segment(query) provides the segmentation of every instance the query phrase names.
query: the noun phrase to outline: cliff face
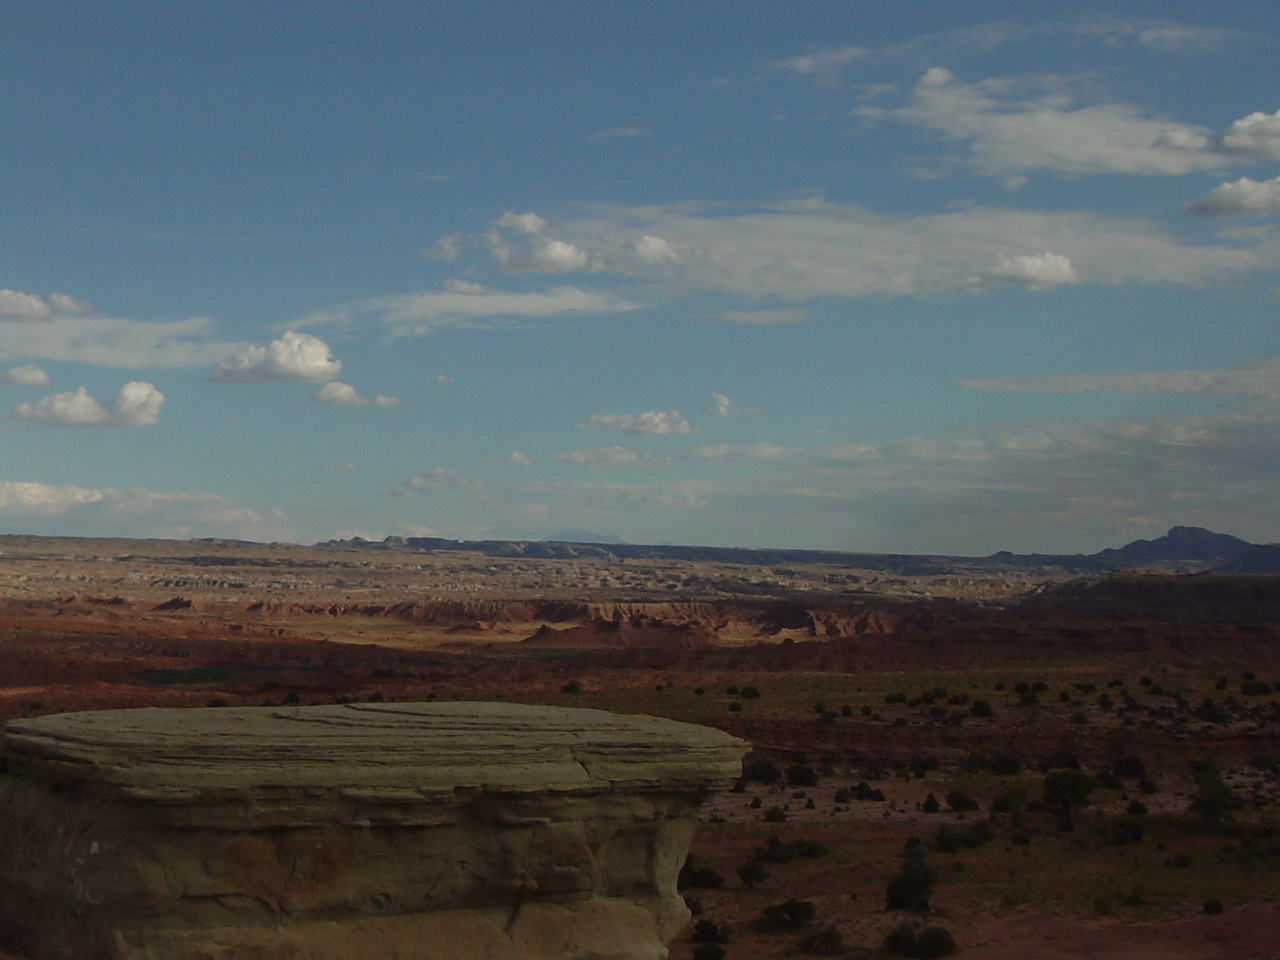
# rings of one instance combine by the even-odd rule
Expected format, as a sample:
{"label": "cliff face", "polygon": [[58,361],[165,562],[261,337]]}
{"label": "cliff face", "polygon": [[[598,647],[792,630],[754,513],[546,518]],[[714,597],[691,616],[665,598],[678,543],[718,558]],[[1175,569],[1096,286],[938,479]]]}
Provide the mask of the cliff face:
{"label": "cliff face", "polygon": [[703,799],[735,778],[746,744],[718,731],[651,718],[505,704],[433,703],[281,708],[106,711],[11,722],[4,732],[0,811],[0,947],[39,960],[435,960],[480,956],[501,960],[659,960],[688,914],[674,887]]}

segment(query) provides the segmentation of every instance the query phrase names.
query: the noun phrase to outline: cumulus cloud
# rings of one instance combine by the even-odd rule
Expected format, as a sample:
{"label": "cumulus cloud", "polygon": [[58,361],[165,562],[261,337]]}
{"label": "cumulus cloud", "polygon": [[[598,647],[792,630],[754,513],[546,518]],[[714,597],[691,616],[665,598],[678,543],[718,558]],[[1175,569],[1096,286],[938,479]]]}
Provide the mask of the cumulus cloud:
{"label": "cumulus cloud", "polygon": [[52,311],[48,303],[38,296],[6,288],[0,290],[0,319],[31,322],[48,319]]}
{"label": "cumulus cloud", "polygon": [[332,358],[329,345],[315,336],[290,331],[265,346],[251,345],[215,365],[209,379],[218,383],[249,383],[279,381],[321,383],[335,379],[341,372],[341,362]]}
{"label": "cumulus cloud", "polygon": [[507,458],[512,462],[525,467],[531,466],[535,463],[532,458],[518,451],[512,451]]}
{"label": "cumulus cloud", "polygon": [[332,405],[349,406],[393,406],[399,403],[396,398],[380,395],[371,398],[360,395],[351,385],[338,381],[333,381],[319,387],[310,394],[311,399]]}
{"label": "cumulus cloud", "polygon": [[1079,275],[1068,257],[1049,252],[1035,255],[1000,256],[995,265],[980,272],[975,280],[975,284],[981,286],[996,286],[1010,284],[1020,284],[1032,290],[1045,290],[1064,285],[1081,282]]}
{"label": "cumulus cloud", "polygon": [[143,426],[155,423],[164,400],[164,395],[149,382],[133,381],[122,386],[111,405],[104,405],[92,397],[84,387],[71,391],[50,395],[37,401],[20,404],[11,415],[11,419],[62,428],[109,428]]}
{"label": "cumulus cloud", "polygon": [[431,471],[413,476],[398,486],[384,493],[383,497],[400,498],[430,493],[443,490],[477,490],[484,487],[483,481],[466,478],[455,469],[446,467],[436,467]]}
{"label": "cumulus cloud", "polygon": [[1275,161],[1280,160],[1280,110],[1273,114],[1257,111],[1233,122],[1218,138],[1218,146],[1222,151],[1261,160]]}
{"label": "cumulus cloud", "polygon": [[723,394],[717,393],[712,393],[710,402],[703,407],[703,412],[715,416],[729,416],[733,412],[732,403],[729,397]]}
{"label": "cumulus cloud", "polygon": [[506,271],[517,272],[559,273],[584,270],[591,266],[590,258],[583,249],[565,240],[541,236],[547,227],[547,220],[532,212],[518,214],[509,212],[491,222],[484,236],[491,254]]}
{"label": "cumulus cloud", "polygon": [[464,281],[451,281],[443,290],[393,295],[352,302],[311,315],[298,322],[297,326],[348,325],[371,321],[381,325],[396,336],[422,335],[447,327],[481,328],[519,325],[523,322],[560,317],[612,313],[637,309],[640,305],[613,294],[593,292],[570,286],[555,287],[542,292],[513,292],[494,290]]}
{"label": "cumulus cloud", "polygon": [[1102,393],[1155,394],[1191,394],[1233,396],[1280,401],[1280,357],[1271,357],[1233,368],[1219,369],[1124,373],[1080,374],[1027,378],[966,379],[960,382],[961,388],[982,391],[1027,392],[1069,394]]}
{"label": "cumulus cloud", "polygon": [[1260,182],[1244,176],[1235,181],[1221,184],[1184,207],[1185,212],[1193,216],[1209,218],[1244,215],[1264,215],[1280,213],[1280,177]]}
{"label": "cumulus cloud", "polygon": [[[122,490],[16,481],[0,481],[0,517],[9,528],[47,532],[50,520],[66,518],[79,535],[105,535],[124,533],[135,536],[185,537],[216,534],[231,535],[261,535],[264,521],[260,514],[215,495],[185,492],[154,492],[139,488]],[[38,526],[24,527],[25,523],[35,521]]]}
{"label": "cumulus cloud", "polygon": [[0,385],[19,385],[43,387],[50,385],[50,379],[47,373],[37,365],[27,364],[11,368],[6,371],[0,371]]}
{"label": "cumulus cloud", "polygon": [[527,212],[519,214],[510,211],[493,221],[493,226],[527,235],[537,234],[545,230],[547,223],[545,219],[533,212]]}
{"label": "cumulus cloud", "polygon": [[568,462],[592,466],[626,466],[645,467],[666,466],[671,464],[672,459],[666,456],[660,457],[621,446],[613,446],[605,448],[584,449],[552,455],[551,459],[555,461]]}
{"label": "cumulus cloud", "polygon": [[677,262],[681,259],[679,254],[673,245],[661,237],[646,234],[634,241],[633,247],[636,254],[641,260],[652,264],[673,263]]}
{"label": "cumulus cloud", "polygon": [[452,262],[457,259],[461,251],[464,235],[458,231],[441,237],[432,246],[423,248],[421,252],[424,257]]}
{"label": "cumulus cloud", "polygon": [[86,313],[92,310],[92,305],[87,302],[65,294],[55,292],[49,295],[49,301],[57,310],[69,313]]}
{"label": "cumulus cloud", "polygon": [[697,432],[696,428],[681,416],[677,409],[664,412],[648,411],[638,415],[628,414],[593,414],[585,421],[579,424],[580,428],[607,429],[632,434],[656,435],[679,434],[687,435]]}

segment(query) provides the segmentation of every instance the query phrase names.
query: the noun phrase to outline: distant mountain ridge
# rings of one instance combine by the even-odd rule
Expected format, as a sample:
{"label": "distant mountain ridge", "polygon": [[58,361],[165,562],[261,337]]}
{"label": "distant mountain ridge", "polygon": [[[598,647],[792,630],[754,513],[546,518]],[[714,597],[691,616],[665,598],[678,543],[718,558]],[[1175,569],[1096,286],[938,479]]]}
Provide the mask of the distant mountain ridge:
{"label": "distant mountain ridge", "polygon": [[[1089,555],[1019,554],[1003,551],[984,557],[941,555],[888,554],[786,549],[632,544],[554,540],[532,541],[462,541],[433,537],[388,537],[380,542],[359,538],[329,541],[318,545],[429,551],[471,552],[490,556],[562,559],[587,558],[614,559],[666,559],[773,566],[791,563],[812,563],[893,572],[903,575],[1024,573],[1032,575],[1063,573],[1084,575],[1127,569],[1150,569],[1181,573],[1212,571],[1244,573],[1280,573],[1280,545],[1260,546],[1230,535],[1197,527],[1175,526],[1163,536],[1152,540],[1138,539],[1118,548],[1107,548]],[[1250,569],[1235,569],[1244,564]]]}

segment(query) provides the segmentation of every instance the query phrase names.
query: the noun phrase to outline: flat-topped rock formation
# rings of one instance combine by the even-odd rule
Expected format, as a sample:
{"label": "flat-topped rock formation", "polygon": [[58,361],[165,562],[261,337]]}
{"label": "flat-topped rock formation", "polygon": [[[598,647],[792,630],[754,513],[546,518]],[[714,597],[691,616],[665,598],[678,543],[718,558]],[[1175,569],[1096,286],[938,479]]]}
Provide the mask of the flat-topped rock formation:
{"label": "flat-topped rock formation", "polygon": [[11,722],[4,731],[0,759],[0,949],[41,960],[657,960],[688,915],[674,885],[704,799],[736,778],[746,744],[716,730],[646,717],[498,703],[365,704],[320,707],[153,709],[77,713]]}

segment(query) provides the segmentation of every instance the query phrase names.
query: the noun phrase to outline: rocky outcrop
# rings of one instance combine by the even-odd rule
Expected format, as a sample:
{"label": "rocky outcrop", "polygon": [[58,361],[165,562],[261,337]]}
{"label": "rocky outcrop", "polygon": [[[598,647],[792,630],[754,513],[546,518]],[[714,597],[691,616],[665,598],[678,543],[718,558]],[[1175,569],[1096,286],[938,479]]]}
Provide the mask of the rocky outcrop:
{"label": "rocky outcrop", "polygon": [[281,708],[148,709],[70,714],[11,722],[4,731],[0,773],[0,947],[37,960],[454,960],[659,960],[688,914],[674,887],[703,799],[735,778],[746,744],[718,731],[654,718],[497,703],[420,703]]}

